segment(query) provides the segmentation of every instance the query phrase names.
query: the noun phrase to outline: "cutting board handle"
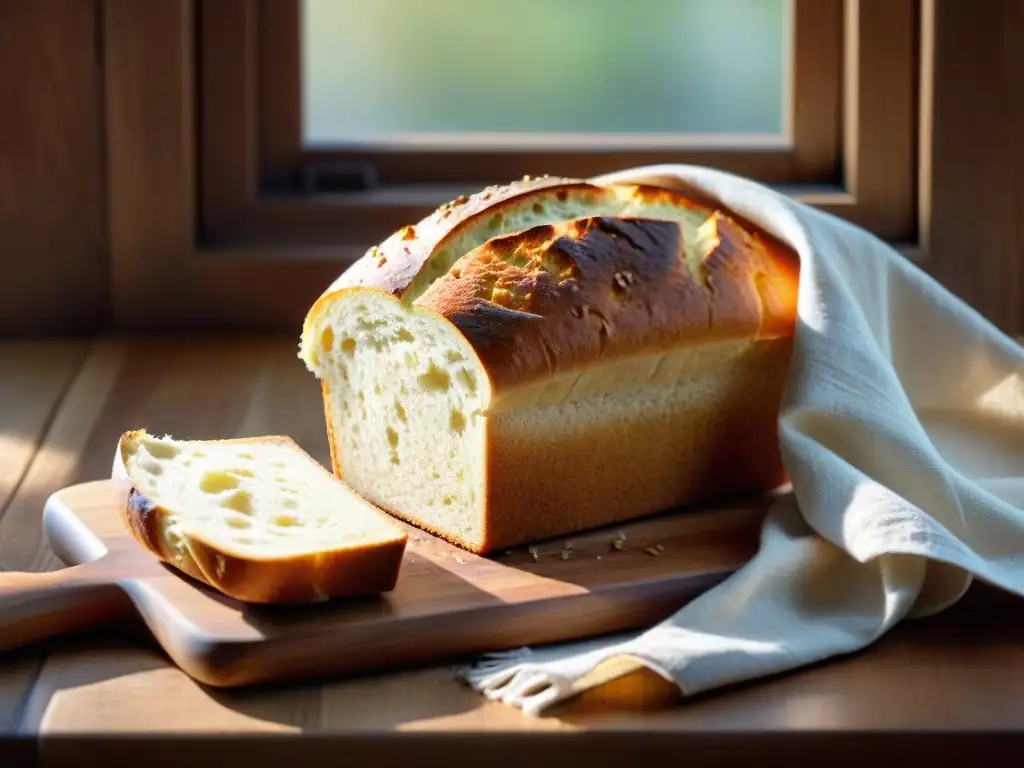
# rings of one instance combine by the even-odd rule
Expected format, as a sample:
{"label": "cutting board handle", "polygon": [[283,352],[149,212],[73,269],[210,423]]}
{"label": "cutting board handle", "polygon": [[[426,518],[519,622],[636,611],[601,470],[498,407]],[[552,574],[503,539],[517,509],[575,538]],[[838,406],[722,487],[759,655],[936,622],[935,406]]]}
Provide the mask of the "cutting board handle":
{"label": "cutting board handle", "polygon": [[55,571],[34,573],[18,572],[0,572],[0,651],[6,651],[45,639],[95,627],[124,615],[127,607],[127,598],[111,574],[104,557],[94,561]]}

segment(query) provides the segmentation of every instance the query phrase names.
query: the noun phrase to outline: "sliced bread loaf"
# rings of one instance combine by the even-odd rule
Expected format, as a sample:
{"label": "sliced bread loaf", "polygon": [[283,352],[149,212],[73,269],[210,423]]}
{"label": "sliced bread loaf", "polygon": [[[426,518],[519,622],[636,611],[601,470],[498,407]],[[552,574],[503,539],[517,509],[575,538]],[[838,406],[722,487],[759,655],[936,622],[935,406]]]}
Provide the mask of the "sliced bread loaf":
{"label": "sliced bread loaf", "polygon": [[140,429],[121,436],[112,474],[124,489],[123,519],[136,540],[162,561],[229,596],[248,603],[302,603],[392,590],[396,583],[408,535],[390,518],[357,495],[309,456],[291,438],[276,436],[228,440],[186,441],[155,437]]}
{"label": "sliced bread loaf", "polygon": [[786,480],[777,439],[778,412],[792,348],[799,266],[793,250],[722,211],[666,189],[549,178],[490,189],[452,203],[388,238],[340,276],[309,309],[299,355],[321,382],[335,473],[363,497],[394,515],[479,553],[610,524],[675,507],[776,487]]}

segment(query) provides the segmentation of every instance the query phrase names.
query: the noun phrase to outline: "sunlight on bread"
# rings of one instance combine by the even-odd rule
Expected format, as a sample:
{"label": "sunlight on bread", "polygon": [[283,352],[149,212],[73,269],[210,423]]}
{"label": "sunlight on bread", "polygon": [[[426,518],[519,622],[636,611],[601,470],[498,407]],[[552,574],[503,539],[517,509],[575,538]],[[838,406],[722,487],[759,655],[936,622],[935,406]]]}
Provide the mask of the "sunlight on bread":
{"label": "sunlight on bread", "polygon": [[777,414],[791,349],[798,272],[796,256],[716,209],[704,207],[670,190],[632,185],[598,185],[572,179],[542,179],[491,188],[447,204],[417,224],[399,230],[337,278],[307,313],[299,354],[322,384],[335,473],[356,491],[390,513],[478,553],[619,522],[686,504],[773,488],[785,481],[776,438]]}
{"label": "sunlight on bread", "polygon": [[349,595],[388,591],[395,585],[407,537],[394,521],[346,487],[287,437],[267,437],[229,440],[191,441],[157,438],[141,430],[127,433],[120,440],[113,475],[126,489],[124,520],[136,539],[168,564],[232,597],[249,602],[310,602]]}

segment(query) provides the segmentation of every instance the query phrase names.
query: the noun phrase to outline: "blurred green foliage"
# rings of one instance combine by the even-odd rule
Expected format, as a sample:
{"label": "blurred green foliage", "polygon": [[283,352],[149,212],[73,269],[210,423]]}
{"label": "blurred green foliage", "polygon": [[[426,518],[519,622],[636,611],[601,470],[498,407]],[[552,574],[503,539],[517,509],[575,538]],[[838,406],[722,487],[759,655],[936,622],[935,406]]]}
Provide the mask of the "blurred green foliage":
{"label": "blurred green foliage", "polygon": [[562,132],[777,133],[781,131],[788,18],[787,0],[303,0],[304,135],[310,144],[337,143],[350,139],[383,138],[392,133],[522,131],[527,132]]}

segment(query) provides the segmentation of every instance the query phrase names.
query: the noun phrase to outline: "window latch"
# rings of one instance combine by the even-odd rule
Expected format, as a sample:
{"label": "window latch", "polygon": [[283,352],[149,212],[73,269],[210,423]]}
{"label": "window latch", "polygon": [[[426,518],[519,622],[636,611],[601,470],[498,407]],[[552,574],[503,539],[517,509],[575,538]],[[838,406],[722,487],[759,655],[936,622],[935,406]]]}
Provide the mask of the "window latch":
{"label": "window latch", "polygon": [[305,193],[337,193],[366,191],[378,188],[379,180],[376,167],[368,161],[352,160],[314,160],[303,165],[300,177],[301,191]]}

